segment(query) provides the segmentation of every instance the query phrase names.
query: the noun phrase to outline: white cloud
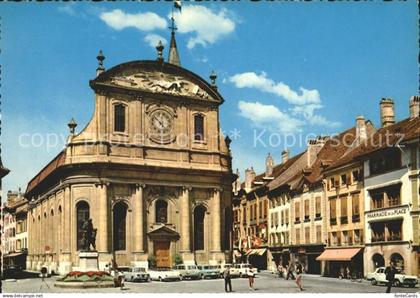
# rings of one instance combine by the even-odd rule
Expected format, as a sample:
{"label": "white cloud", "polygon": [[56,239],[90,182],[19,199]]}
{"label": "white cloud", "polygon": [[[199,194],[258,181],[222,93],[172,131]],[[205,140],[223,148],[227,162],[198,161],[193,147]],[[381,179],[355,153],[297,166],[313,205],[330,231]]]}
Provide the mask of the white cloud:
{"label": "white cloud", "polygon": [[337,127],[341,125],[341,123],[327,120],[324,116],[318,115],[315,114],[315,110],[323,108],[322,107],[322,105],[318,104],[307,104],[309,105],[299,106],[295,106],[290,110],[292,111],[294,115],[302,115],[309,124],[313,125],[324,126],[333,127]]}
{"label": "white cloud", "polygon": [[293,133],[301,131],[301,126],[304,124],[301,120],[291,117],[273,105],[266,105],[259,102],[251,102],[239,101],[238,106],[240,111],[240,115],[247,119],[251,120],[254,125],[261,128],[266,128],[270,130],[277,130],[283,133]]}
{"label": "white cloud", "polygon": [[70,3],[71,4],[66,4],[58,7],[58,11],[69,15],[71,16],[75,16],[76,14],[76,12],[73,5],[75,5]]}
{"label": "white cloud", "polygon": [[299,88],[300,94],[292,89],[287,85],[282,82],[275,82],[269,78],[268,79],[265,71],[258,75],[254,72],[247,72],[245,73],[237,74],[229,78],[230,82],[234,83],[237,88],[254,88],[264,92],[272,93],[287,100],[291,104],[301,105],[311,103],[321,103],[319,91],[315,89],[309,90],[302,87]]}
{"label": "white cloud", "polygon": [[152,48],[155,48],[159,42],[160,40],[164,46],[166,46],[168,42],[167,41],[165,38],[157,34],[147,34],[144,39]]}
{"label": "white cloud", "polygon": [[203,6],[197,6],[192,5],[183,7],[182,13],[176,12],[174,16],[179,33],[195,33],[196,35],[188,40],[187,46],[189,49],[193,48],[197,45],[207,46],[209,44],[213,44],[221,38],[231,34],[235,29],[236,23],[230,15],[230,12],[226,9],[222,9],[217,12]]}
{"label": "white cloud", "polygon": [[142,31],[151,31],[157,29],[164,29],[167,27],[167,23],[165,19],[154,13],[150,12],[141,13],[133,14],[127,13],[119,9],[115,9],[109,12],[104,12],[100,14],[100,17],[107,25],[116,30],[121,30],[125,28],[132,27]]}

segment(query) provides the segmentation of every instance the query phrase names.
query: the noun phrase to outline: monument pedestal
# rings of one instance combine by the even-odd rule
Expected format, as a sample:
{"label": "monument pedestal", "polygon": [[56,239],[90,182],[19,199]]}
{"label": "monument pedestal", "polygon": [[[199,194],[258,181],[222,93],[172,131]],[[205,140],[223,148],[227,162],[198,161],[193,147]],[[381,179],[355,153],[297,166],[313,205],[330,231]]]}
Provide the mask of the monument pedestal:
{"label": "monument pedestal", "polygon": [[79,253],[79,271],[83,272],[92,271],[99,271],[99,265],[98,261],[99,253],[96,251],[83,251]]}

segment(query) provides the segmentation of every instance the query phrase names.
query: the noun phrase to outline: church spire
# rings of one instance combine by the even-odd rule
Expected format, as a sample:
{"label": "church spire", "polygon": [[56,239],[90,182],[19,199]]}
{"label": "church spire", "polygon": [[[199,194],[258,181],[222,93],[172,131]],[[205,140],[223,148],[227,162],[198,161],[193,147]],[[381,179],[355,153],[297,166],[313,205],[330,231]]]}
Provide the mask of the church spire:
{"label": "church spire", "polygon": [[172,64],[174,64],[180,66],[180,60],[176,44],[175,35],[175,30],[177,30],[173,16],[171,18],[172,23],[171,27],[168,28],[171,29],[171,39],[170,43],[169,52],[168,62]]}

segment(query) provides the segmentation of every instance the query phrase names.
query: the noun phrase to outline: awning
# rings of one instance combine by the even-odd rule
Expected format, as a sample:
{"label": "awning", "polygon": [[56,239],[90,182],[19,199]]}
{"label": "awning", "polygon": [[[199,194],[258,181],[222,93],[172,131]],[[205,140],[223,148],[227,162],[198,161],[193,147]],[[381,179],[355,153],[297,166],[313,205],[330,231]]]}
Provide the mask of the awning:
{"label": "awning", "polygon": [[316,258],[317,261],[349,261],[362,249],[360,248],[351,248],[347,249],[326,249],[321,255]]}
{"label": "awning", "polygon": [[14,252],[16,253],[11,253],[7,255],[4,255],[3,258],[10,258],[19,256],[24,254],[24,252]]}
{"label": "awning", "polygon": [[262,248],[264,249],[250,249],[250,250],[246,252],[246,255],[258,255],[262,256],[266,251],[266,248]]}

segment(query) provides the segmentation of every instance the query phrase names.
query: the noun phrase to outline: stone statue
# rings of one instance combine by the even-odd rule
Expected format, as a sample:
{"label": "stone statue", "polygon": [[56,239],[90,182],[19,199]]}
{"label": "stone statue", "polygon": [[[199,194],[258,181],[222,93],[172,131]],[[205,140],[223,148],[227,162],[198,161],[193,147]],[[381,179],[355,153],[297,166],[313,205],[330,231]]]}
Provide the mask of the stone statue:
{"label": "stone statue", "polygon": [[88,219],[86,220],[85,220],[82,226],[83,235],[81,240],[82,250],[86,251],[90,251],[91,246],[92,244],[93,250],[96,250],[96,243],[95,245],[97,231],[98,230],[93,228],[92,219]]}

